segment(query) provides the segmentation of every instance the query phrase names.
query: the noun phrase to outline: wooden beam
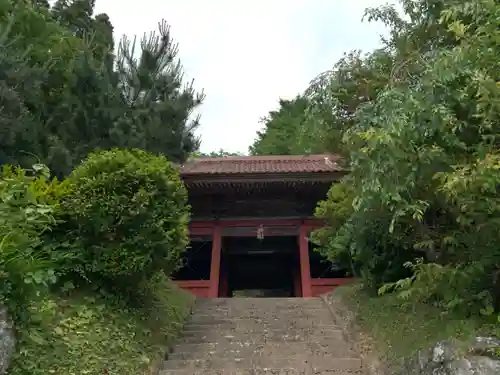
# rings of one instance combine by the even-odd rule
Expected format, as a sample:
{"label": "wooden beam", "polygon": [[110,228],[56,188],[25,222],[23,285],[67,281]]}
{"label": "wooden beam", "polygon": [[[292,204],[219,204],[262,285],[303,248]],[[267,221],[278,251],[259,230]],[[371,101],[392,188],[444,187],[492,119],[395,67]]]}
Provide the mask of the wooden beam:
{"label": "wooden beam", "polygon": [[241,227],[258,226],[260,225],[272,227],[273,226],[293,226],[300,225],[301,222],[300,219],[284,219],[268,218],[262,217],[264,218],[248,219],[224,219],[220,221],[223,227]]}
{"label": "wooden beam", "polygon": [[319,228],[325,225],[324,220],[313,218],[302,219],[298,217],[284,218],[269,218],[263,217],[261,218],[226,218],[218,220],[214,219],[206,219],[192,220],[189,225],[190,231],[194,231],[195,234],[211,234],[214,228],[217,224],[224,228],[227,227],[243,227],[261,225],[272,227],[273,226],[294,226],[303,225],[311,230]]}
{"label": "wooden beam", "polygon": [[195,226],[189,225],[189,232],[190,236],[196,236],[211,235],[213,231],[213,225],[205,226],[206,225],[201,226],[193,225]]}

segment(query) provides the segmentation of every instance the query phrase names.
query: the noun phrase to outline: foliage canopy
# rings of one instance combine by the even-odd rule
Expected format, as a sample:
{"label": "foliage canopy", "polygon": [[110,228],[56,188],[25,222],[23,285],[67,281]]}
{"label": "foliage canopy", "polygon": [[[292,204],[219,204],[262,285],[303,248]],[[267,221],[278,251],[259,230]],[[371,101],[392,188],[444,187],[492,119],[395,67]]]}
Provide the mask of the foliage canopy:
{"label": "foliage canopy", "polygon": [[[491,311],[484,306],[500,305],[499,237],[500,233],[500,165],[499,140],[500,90],[498,71],[500,5],[495,0],[401,0],[402,16],[392,5],[367,10],[366,15],[370,21],[381,21],[389,27],[389,35],[381,49],[363,55],[355,51],[346,55],[329,71],[317,77],[303,95],[310,104],[294,120],[270,121],[252,148],[256,150],[275,139],[289,139],[286,145],[259,152],[271,153],[294,149],[296,153],[308,152],[308,147],[296,147],[302,138],[288,138],[286,134],[296,134],[297,123],[319,148],[314,151],[341,153],[350,172],[340,185],[332,188],[327,200],[319,204],[317,214],[331,224],[313,236],[321,246],[321,252],[331,259],[347,259],[373,291],[388,283],[380,292],[396,289],[408,300],[411,296],[436,304],[445,309],[463,309],[469,312]],[[278,114],[284,119],[287,111],[283,105]]]}
{"label": "foliage canopy", "polygon": [[27,167],[40,162],[48,165],[52,172],[59,177],[68,175],[76,165],[95,149],[109,149],[114,147],[139,148],[156,153],[161,153],[173,161],[180,163],[199,148],[199,139],[194,133],[199,124],[199,117],[192,117],[193,111],[203,100],[205,94],[196,92],[191,81],[185,84],[182,65],[178,57],[178,47],[172,38],[169,26],[164,21],[159,23],[158,32],[147,35],[138,43],[124,37],[115,49],[111,21],[106,14],[94,15],[95,0],[57,0],[52,8],[47,7],[47,1],[5,0],[0,3],[0,70],[0,105],[3,109],[0,118],[0,163]]}

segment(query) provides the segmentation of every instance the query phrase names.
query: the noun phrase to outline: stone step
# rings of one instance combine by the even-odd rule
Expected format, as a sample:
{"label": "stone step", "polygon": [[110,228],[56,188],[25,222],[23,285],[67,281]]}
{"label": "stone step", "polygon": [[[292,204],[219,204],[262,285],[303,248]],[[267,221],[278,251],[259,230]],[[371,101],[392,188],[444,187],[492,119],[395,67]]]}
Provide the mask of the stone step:
{"label": "stone step", "polygon": [[318,298],[219,298],[215,299],[198,299],[195,306],[212,307],[228,307],[235,306],[244,307],[253,306],[257,307],[268,306],[303,307],[318,307],[323,306],[323,301]]}
{"label": "stone step", "polygon": [[281,340],[267,340],[264,342],[259,342],[245,337],[245,339],[239,341],[223,339],[217,341],[198,343],[186,343],[182,341],[177,342],[172,348],[172,352],[184,352],[188,351],[197,352],[206,352],[244,349],[245,348],[250,348],[253,350],[260,350],[260,348],[298,348],[302,347],[305,350],[323,350],[338,351],[340,347],[349,347],[343,338],[335,337],[322,337],[322,339],[317,341],[299,341],[297,340],[289,342]]}
{"label": "stone step", "polygon": [[324,302],[319,299],[306,303],[287,303],[276,301],[257,302],[239,303],[196,303],[195,306],[202,308],[210,309],[239,308],[247,308],[251,309],[260,308],[285,308],[289,309],[294,308],[298,308],[302,309],[307,308],[324,308]]}
{"label": "stone step", "polygon": [[297,330],[318,328],[323,330],[332,329],[337,330],[341,328],[337,325],[332,323],[328,324],[317,324],[317,322],[310,320],[304,320],[286,321],[278,320],[274,321],[250,320],[244,321],[230,321],[223,323],[196,323],[192,322],[185,325],[184,327],[184,331],[191,331],[214,330],[224,331],[228,330],[243,331],[283,330]]}
{"label": "stone step", "polygon": [[306,368],[311,368],[316,371],[334,370],[339,371],[357,370],[361,369],[362,364],[360,358],[336,358],[332,359],[319,356],[312,356],[301,355],[297,356],[291,356],[279,358],[266,356],[249,358],[228,359],[224,358],[208,358],[193,360],[166,360],[163,365],[163,370],[176,370],[180,369],[184,370],[215,369],[238,368],[293,368],[297,369]]}
{"label": "stone step", "polygon": [[220,299],[213,299],[197,300],[195,306],[200,306],[206,308],[244,307],[252,308],[250,307],[270,307],[274,306],[291,308],[296,307],[314,307],[318,308],[325,305],[324,304],[323,300],[319,298],[232,298],[224,299],[218,298]]}
{"label": "stone step", "polygon": [[199,317],[211,316],[218,319],[235,317],[242,318],[258,318],[265,319],[276,318],[280,319],[301,318],[322,318],[326,319],[328,318],[332,319],[332,317],[329,310],[325,309],[294,309],[284,310],[258,309],[218,310],[208,310],[197,308],[192,315],[193,320]]}
{"label": "stone step", "polygon": [[327,344],[322,345],[314,342],[297,342],[293,343],[273,342],[269,342],[261,344],[251,344],[246,345],[240,342],[231,342],[226,345],[210,343],[198,344],[181,344],[174,346],[172,353],[168,354],[168,359],[195,359],[216,357],[225,358],[249,358],[259,356],[281,357],[285,354],[291,356],[302,354],[313,356],[320,356],[336,358],[339,357],[350,357],[355,355],[353,350],[343,341],[332,341]]}
{"label": "stone step", "polygon": [[240,317],[234,318],[228,315],[226,316],[216,316],[201,314],[192,315],[187,324],[200,325],[200,326],[218,324],[222,325],[227,324],[241,325],[254,324],[266,324],[270,325],[282,323],[291,325],[292,326],[303,327],[319,325],[328,325],[335,324],[333,318],[328,312],[324,314],[318,315],[312,317],[308,315],[307,319],[303,317],[290,316],[285,319],[280,315],[261,317],[262,316],[246,317]]}
{"label": "stone step", "polygon": [[278,335],[286,337],[289,336],[304,336],[319,335],[326,336],[339,335],[340,338],[342,332],[340,328],[335,326],[321,326],[297,328],[292,329],[284,325],[278,328],[266,328],[262,326],[255,325],[251,326],[241,326],[225,328],[217,328],[217,326],[201,329],[194,329],[186,327],[183,332],[182,337],[190,337],[194,336],[199,337],[206,336],[215,337],[238,336],[243,339],[248,335],[268,336],[273,336]]}
{"label": "stone step", "polygon": [[303,310],[305,311],[297,310],[286,311],[272,310],[259,310],[251,311],[253,310],[231,311],[218,311],[200,310],[194,312],[191,316],[189,320],[206,319],[207,315],[215,319],[250,319],[273,320],[280,320],[289,319],[294,320],[311,318],[309,319],[328,319],[333,320],[332,316],[328,310]]}
{"label": "stone step", "polygon": [[164,370],[158,373],[158,375],[364,375],[365,373],[361,370],[353,370],[341,371],[335,370],[315,371],[309,367],[299,369],[291,368],[237,368],[215,369],[191,370],[193,369],[181,370]]}
{"label": "stone step", "polygon": [[325,307],[323,300],[313,300],[315,301],[306,304],[302,303],[298,304],[284,303],[277,302],[257,303],[238,303],[216,304],[211,304],[207,303],[203,304],[197,303],[194,306],[207,309],[224,309],[239,308],[243,309],[246,308],[250,309],[263,308],[284,308],[288,309],[299,308],[299,309],[310,308],[316,309]]}
{"label": "stone step", "polygon": [[307,303],[307,301],[317,301],[322,299],[315,297],[310,297],[306,298],[300,297],[219,297],[217,298],[198,298],[196,303],[256,303],[270,301],[276,301],[286,303]]}
{"label": "stone step", "polygon": [[185,326],[183,334],[168,356],[160,375],[320,375],[346,375],[361,374],[361,361],[351,346],[346,342],[342,331],[320,298],[305,299],[299,298],[220,298],[198,300],[191,318]]}
{"label": "stone step", "polygon": [[316,333],[312,334],[299,334],[301,335],[285,334],[282,332],[274,332],[270,332],[252,335],[222,335],[216,332],[204,333],[189,335],[184,335],[179,341],[186,344],[217,343],[238,342],[247,343],[262,344],[268,342],[316,342],[323,344],[334,341],[338,341],[343,339],[343,335],[341,331],[330,331],[327,336]]}

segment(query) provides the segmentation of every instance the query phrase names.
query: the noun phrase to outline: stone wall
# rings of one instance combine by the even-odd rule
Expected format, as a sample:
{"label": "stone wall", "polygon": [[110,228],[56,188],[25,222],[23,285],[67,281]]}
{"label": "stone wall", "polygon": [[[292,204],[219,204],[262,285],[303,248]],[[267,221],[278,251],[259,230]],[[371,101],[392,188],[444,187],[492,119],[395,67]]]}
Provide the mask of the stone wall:
{"label": "stone wall", "polygon": [[5,374],[10,364],[11,359],[15,349],[15,339],[13,326],[5,307],[0,306],[0,374]]}
{"label": "stone wall", "polygon": [[400,370],[394,375],[500,375],[500,340],[488,337],[477,337],[468,345],[464,346],[462,345],[458,346],[450,341],[443,341],[439,342],[432,348],[420,350],[413,356],[405,360]]}

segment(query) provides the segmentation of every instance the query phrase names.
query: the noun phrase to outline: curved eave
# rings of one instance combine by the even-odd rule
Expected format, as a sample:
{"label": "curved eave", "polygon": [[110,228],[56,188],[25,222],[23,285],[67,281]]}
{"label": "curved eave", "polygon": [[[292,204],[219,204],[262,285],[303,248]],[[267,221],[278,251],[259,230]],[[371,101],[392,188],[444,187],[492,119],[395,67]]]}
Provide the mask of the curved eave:
{"label": "curved eave", "polygon": [[202,183],[233,182],[249,183],[258,182],[305,181],[328,181],[335,182],[342,178],[347,173],[344,171],[335,171],[333,172],[284,172],[262,173],[202,173],[181,173],[181,178],[185,184]]}
{"label": "curved eave", "polygon": [[196,195],[201,194],[221,194],[239,191],[243,191],[255,193],[269,191],[282,191],[288,189],[299,191],[307,191],[311,189],[326,189],[333,183],[340,180],[345,174],[344,172],[291,173],[290,173],[268,173],[246,174],[216,174],[209,176],[205,175],[186,175],[182,176],[183,181],[189,192]]}

